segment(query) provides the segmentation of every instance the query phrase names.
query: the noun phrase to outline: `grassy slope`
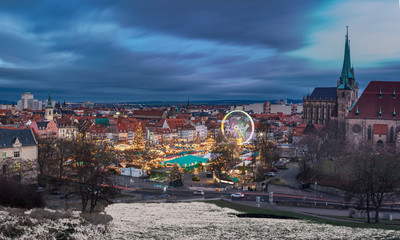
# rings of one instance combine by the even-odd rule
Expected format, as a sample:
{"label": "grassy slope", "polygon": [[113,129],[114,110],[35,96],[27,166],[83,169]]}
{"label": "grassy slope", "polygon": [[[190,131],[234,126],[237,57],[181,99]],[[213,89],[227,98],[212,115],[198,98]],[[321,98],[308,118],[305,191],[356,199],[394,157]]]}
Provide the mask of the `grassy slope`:
{"label": "grassy slope", "polygon": [[382,223],[378,224],[374,224],[345,222],[339,220],[333,220],[315,217],[297,213],[281,211],[272,210],[263,208],[259,208],[242,205],[224,201],[205,201],[207,202],[215,204],[220,207],[229,208],[245,213],[251,213],[266,214],[280,216],[286,216],[295,218],[303,220],[309,220],[314,222],[334,225],[339,226],[353,227],[362,228],[371,228],[391,230],[400,230],[400,226],[387,225]]}

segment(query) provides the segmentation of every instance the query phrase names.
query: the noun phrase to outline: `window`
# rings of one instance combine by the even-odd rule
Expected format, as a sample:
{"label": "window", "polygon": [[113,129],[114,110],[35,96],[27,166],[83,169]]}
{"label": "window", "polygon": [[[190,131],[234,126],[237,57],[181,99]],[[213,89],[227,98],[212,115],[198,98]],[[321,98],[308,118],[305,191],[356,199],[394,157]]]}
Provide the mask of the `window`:
{"label": "window", "polygon": [[395,128],[391,127],[390,132],[390,142],[393,143],[394,143],[394,129]]}
{"label": "window", "polygon": [[21,167],[21,166],[20,162],[16,162],[14,166],[14,170],[17,171],[19,171]]}
{"label": "window", "polygon": [[371,134],[372,134],[371,130],[371,126],[369,126],[368,129],[368,140],[371,140],[372,136]]}
{"label": "window", "polygon": [[20,152],[19,151],[15,151],[14,154],[14,158],[19,158],[20,156]]}
{"label": "window", "polygon": [[3,165],[2,168],[3,169],[3,173],[7,173],[7,165]]}
{"label": "window", "polygon": [[3,152],[2,154],[2,158],[5,159],[6,157],[6,152]]}

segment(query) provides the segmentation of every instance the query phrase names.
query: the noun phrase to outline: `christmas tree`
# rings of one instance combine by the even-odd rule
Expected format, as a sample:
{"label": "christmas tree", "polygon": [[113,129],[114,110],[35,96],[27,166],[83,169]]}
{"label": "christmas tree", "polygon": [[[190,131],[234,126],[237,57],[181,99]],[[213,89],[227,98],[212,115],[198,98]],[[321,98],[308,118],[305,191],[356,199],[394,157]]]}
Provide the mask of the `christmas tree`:
{"label": "christmas tree", "polygon": [[181,170],[178,164],[176,162],[171,170],[170,176],[170,180],[169,185],[175,187],[180,187],[184,185],[183,182],[183,175]]}
{"label": "christmas tree", "polygon": [[140,152],[144,152],[145,150],[145,141],[144,136],[142,130],[141,124],[140,122],[137,128],[136,127],[135,137],[133,143],[133,147],[135,151]]}

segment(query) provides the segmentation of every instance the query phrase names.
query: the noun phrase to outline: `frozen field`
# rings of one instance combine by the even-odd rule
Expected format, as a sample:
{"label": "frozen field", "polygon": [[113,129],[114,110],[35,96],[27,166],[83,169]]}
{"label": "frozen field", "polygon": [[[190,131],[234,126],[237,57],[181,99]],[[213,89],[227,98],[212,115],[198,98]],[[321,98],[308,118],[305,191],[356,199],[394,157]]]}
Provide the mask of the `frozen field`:
{"label": "frozen field", "polygon": [[113,218],[110,229],[112,239],[136,239],[140,238],[149,239],[400,239],[400,232],[389,230],[367,229],[361,229],[318,224],[301,220],[289,220],[258,218],[239,218],[235,216],[236,211],[228,208],[221,208],[213,204],[198,202],[191,203],[145,203],[123,204],[113,204],[106,209],[107,214],[111,215]]}

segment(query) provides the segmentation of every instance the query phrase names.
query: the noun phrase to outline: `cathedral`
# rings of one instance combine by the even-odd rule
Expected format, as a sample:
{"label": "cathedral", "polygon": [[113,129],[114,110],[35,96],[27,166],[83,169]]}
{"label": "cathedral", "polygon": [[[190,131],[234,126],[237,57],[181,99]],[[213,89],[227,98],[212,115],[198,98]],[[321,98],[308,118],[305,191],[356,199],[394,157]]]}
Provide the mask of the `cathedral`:
{"label": "cathedral", "polygon": [[358,84],[355,79],[354,74],[354,70],[351,65],[350,52],[350,42],[348,36],[348,30],[347,28],[345,39],[345,47],[342,71],[336,87],[318,87],[314,89],[311,95],[308,94],[307,97],[303,98],[303,115],[305,123],[314,124],[322,124],[324,125],[333,120],[337,121],[340,128],[345,129],[345,120],[347,115],[350,111],[358,98]]}
{"label": "cathedral", "polygon": [[314,89],[311,95],[308,94],[303,100],[303,115],[305,123],[312,124],[320,124],[324,125],[331,121],[337,121],[339,130],[345,132],[346,142],[355,146],[359,145],[370,146],[376,149],[380,148],[392,151],[400,151],[400,115],[395,111],[400,111],[400,82],[378,81],[371,81],[358,100],[358,84],[355,79],[354,70],[351,65],[350,52],[350,42],[348,36],[348,31],[346,31],[345,42],[344,60],[341,74],[336,87],[318,87]]}
{"label": "cathedral", "polygon": [[400,151],[400,115],[397,114],[396,110],[399,111],[400,107],[399,95],[396,94],[400,91],[400,82],[378,81],[371,81],[366,88],[357,102],[351,110],[346,119],[346,140],[351,143],[358,144],[368,145],[374,148],[379,147],[383,148],[387,150],[396,151]]}

